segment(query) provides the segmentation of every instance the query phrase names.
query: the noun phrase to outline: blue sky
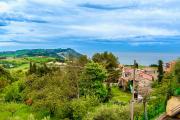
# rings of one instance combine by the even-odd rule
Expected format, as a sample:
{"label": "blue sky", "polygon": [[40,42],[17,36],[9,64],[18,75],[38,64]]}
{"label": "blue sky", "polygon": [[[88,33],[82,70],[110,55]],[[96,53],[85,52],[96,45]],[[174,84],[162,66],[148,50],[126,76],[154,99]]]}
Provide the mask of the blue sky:
{"label": "blue sky", "polygon": [[172,55],[176,54],[178,58],[180,51],[180,0],[0,0],[0,51],[21,49],[30,48],[73,48],[76,50],[85,54],[92,55],[94,52],[109,51],[116,53],[152,53],[159,54],[159,53]]}

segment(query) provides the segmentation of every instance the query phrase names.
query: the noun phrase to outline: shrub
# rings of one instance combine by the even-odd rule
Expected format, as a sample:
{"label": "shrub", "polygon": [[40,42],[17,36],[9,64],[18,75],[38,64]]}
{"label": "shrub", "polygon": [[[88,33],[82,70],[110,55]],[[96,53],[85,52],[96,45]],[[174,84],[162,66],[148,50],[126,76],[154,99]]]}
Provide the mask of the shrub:
{"label": "shrub", "polygon": [[90,120],[126,120],[130,119],[129,114],[130,114],[129,111],[129,107],[126,106],[124,107],[116,105],[112,105],[108,106],[109,105],[105,105],[103,106],[102,106],[96,109],[96,111],[94,111],[94,112],[87,115],[85,119]]}
{"label": "shrub", "polygon": [[6,87],[4,91],[5,91],[5,93],[4,98],[6,102],[18,102],[22,100],[22,98],[20,92],[19,86],[18,82],[16,82]]}
{"label": "shrub", "polygon": [[97,99],[98,98],[92,97],[87,96],[89,97],[84,98],[86,97],[79,98],[81,99],[74,99],[71,104],[71,106],[73,117],[75,120],[82,120],[82,118],[89,112],[87,111],[91,111],[93,108],[94,107],[98,105],[99,103]]}

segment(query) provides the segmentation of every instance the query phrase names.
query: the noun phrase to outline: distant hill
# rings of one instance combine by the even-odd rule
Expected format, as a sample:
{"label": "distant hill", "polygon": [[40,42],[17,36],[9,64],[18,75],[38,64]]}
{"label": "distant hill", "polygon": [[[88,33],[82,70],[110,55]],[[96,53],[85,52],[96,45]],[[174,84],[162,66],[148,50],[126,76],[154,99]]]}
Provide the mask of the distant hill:
{"label": "distant hill", "polygon": [[10,51],[0,52],[0,57],[29,57],[40,56],[44,56],[58,58],[63,60],[73,58],[77,58],[81,56],[83,54],[81,54],[70,48],[64,49],[59,48],[57,49],[27,49],[14,51]]}

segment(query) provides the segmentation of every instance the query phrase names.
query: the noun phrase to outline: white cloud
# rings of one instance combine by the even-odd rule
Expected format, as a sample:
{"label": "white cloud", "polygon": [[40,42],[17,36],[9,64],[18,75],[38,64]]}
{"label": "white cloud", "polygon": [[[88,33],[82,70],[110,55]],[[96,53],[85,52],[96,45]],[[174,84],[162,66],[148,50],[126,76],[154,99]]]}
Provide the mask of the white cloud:
{"label": "white cloud", "polygon": [[65,3],[65,1],[63,0],[28,0],[35,3],[37,3],[47,5],[53,5],[57,6],[60,5],[64,5]]}
{"label": "white cloud", "polygon": [[20,45],[18,43],[14,42],[0,42],[0,47],[4,47],[13,46]]}
{"label": "white cloud", "polygon": [[[2,28],[8,31],[7,33],[7,37],[3,38],[8,40],[15,38],[21,39],[24,41],[36,40],[42,41],[45,39],[50,39],[55,36],[60,37],[87,37],[107,39],[111,39],[122,40],[120,38],[136,36],[144,36],[148,35],[157,36],[167,36],[180,35],[180,29],[179,31],[180,23],[180,4],[179,0],[114,0],[73,0],[75,1],[69,0],[11,0],[6,2],[0,1],[0,16],[2,21],[6,21],[8,19],[3,18],[4,14],[9,16],[8,21],[10,21],[9,25]],[[87,3],[97,5],[105,6],[109,5],[114,6],[133,6],[132,8],[130,7],[123,9],[109,10],[104,7],[103,10],[99,9],[81,7],[78,5]],[[29,20],[42,20],[47,21],[47,23],[43,23],[13,20],[13,18],[19,18],[24,19],[25,18]]]}
{"label": "white cloud", "polygon": [[9,10],[11,8],[8,6],[9,5],[3,2],[0,2],[0,12],[5,12]]}
{"label": "white cloud", "polygon": [[66,26],[70,29],[73,30],[71,34],[73,35],[73,31],[74,32],[78,33],[78,32],[82,34],[74,34],[76,36],[84,36],[86,35],[100,38],[105,39],[113,39],[136,36],[141,36],[145,35],[149,36],[149,35],[153,36],[164,35],[171,35],[169,36],[175,35],[179,35],[180,33],[179,31],[175,31],[164,29],[152,27],[143,27],[139,28],[139,26],[126,25],[122,24],[118,24],[98,23],[100,24],[90,25],[78,25]]}

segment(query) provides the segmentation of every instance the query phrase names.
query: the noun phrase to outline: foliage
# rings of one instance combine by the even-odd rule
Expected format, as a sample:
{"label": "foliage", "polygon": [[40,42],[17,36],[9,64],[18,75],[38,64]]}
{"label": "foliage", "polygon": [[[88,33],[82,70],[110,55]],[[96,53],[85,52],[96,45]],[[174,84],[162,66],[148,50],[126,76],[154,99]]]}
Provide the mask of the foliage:
{"label": "foliage", "polygon": [[158,81],[159,83],[162,82],[163,77],[164,73],[163,68],[163,62],[164,61],[160,60],[158,62]]}
{"label": "foliage", "polygon": [[99,104],[98,99],[96,97],[92,97],[88,96],[86,97],[82,97],[78,99],[74,99],[71,103],[71,106],[73,117],[74,120],[82,120],[88,112],[89,111],[91,111],[96,106]]}
{"label": "foliage", "polygon": [[130,119],[129,116],[130,112],[129,114],[129,108],[126,106],[124,107],[116,105],[104,105],[99,107],[95,110],[95,111],[88,114],[85,119],[88,120],[126,120]]}
{"label": "foliage", "polygon": [[81,56],[77,59],[76,64],[78,66],[83,67],[90,61],[87,57],[86,55],[83,55]]}
{"label": "foliage", "polygon": [[24,83],[19,83],[22,81],[17,81],[19,82],[14,82],[14,83],[6,87],[4,91],[5,93],[4,94],[4,98],[6,102],[18,102],[22,101],[21,91],[24,89],[22,84]]}
{"label": "foliage", "polygon": [[113,82],[117,82],[118,77],[119,79],[120,74],[120,70],[117,69],[119,64],[118,59],[114,54],[106,52],[102,53],[97,53],[93,55],[92,59],[93,61],[98,63],[102,65],[107,69],[108,73],[108,77],[107,81],[108,83]]}
{"label": "foliage", "polygon": [[[17,67],[18,69],[11,68],[7,70],[0,66],[0,84],[2,92],[0,90],[0,119],[19,120],[51,120],[58,120],[62,119],[67,120],[126,120],[130,119],[129,102],[132,94],[121,91],[117,86],[110,86],[119,76],[120,71],[117,70],[118,66],[118,59],[111,53],[106,52],[104,53],[98,53],[93,56],[93,62],[85,56],[81,56],[76,59],[70,59],[70,61],[66,61],[65,65],[61,67],[56,67],[44,64],[56,58],[48,57],[33,57],[5,59],[9,62],[16,63],[22,66],[26,65],[26,67]],[[154,83],[151,94],[147,98],[147,115],[149,119],[153,119],[160,114],[165,111],[167,100],[174,95],[179,95],[180,91],[179,81],[180,77],[180,63],[178,60],[172,73],[162,73],[162,61],[159,65],[159,78],[162,77],[161,82]],[[143,109],[143,103],[135,103],[135,120],[144,120]],[[68,54],[71,50],[68,52],[59,54],[59,55],[73,57]],[[30,61],[28,74],[25,74],[26,72],[29,61]],[[42,51],[38,50],[38,55]],[[45,116],[51,116],[49,117],[43,117]]]}
{"label": "foliage", "polygon": [[55,58],[51,57],[26,57],[25,59],[28,61],[39,63],[45,63],[50,62],[55,60]]}
{"label": "foliage", "polygon": [[158,67],[158,65],[156,64],[152,64],[148,67]]}
{"label": "foliage", "polygon": [[28,63],[28,61],[24,59],[18,58],[20,59],[16,58],[17,59],[13,58],[8,58],[6,59],[0,60],[0,64],[4,65],[3,66],[3,67],[8,68],[15,68],[23,65]]}
{"label": "foliage", "polygon": [[10,102],[11,103],[0,103],[0,120],[10,120],[8,119],[13,120],[17,120],[15,119],[20,120],[27,120],[27,118],[31,111],[30,107],[27,106],[23,104]]}
{"label": "foliage", "polygon": [[175,77],[177,82],[178,82],[179,85],[180,83],[180,59],[178,60],[177,60],[174,70]]}
{"label": "foliage", "polygon": [[107,90],[106,88],[103,84],[104,80],[105,81],[107,77],[107,71],[103,68],[104,67],[100,65],[97,63],[91,62],[86,65],[81,77],[80,84],[80,91],[81,95],[86,95],[84,96],[91,95],[97,95],[101,100],[102,98],[102,101],[106,99],[107,95]]}
{"label": "foliage", "polygon": [[74,89],[72,83],[71,85],[71,81],[68,79],[66,79],[66,73],[61,71],[54,72],[54,74],[48,74],[44,76],[40,77],[39,77],[35,75],[30,76],[26,79],[28,79],[26,83],[27,83],[26,91],[27,95],[26,98],[32,98],[33,100],[33,106],[38,109],[43,109],[48,110],[48,111],[51,116],[55,116],[54,115],[57,110],[57,108],[63,106],[66,102],[66,101],[71,99],[75,97],[77,94],[77,92],[72,89]]}
{"label": "foliage", "polygon": [[30,62],[29,65],[29,69],[27,73],[27,75],[30,75],[35,74],[40,77],[49,73],[49,75],[52,71],[52,69],[47,66],[46,63],[43,63],[38,65],[35,63]]}
{"label": "foliage", "polygon": [[14,79],[11,75],[10,72],[1,66],[0,67],[0,92],[1,90],[2,89],[10,83],[14,81]]}
{"label": "foliage", "polygon": [[[36,119],[35,118],[33,114],[30,114],[27,119],[28,120],[38,120]],[[40,120],[50,120],[50,117],[48,116],[46,117],[45,117],[42,119]]]}
{"label": "foliage", "polygon": [[67,49],[63,49],[59,48],[60,49],[36,49],[22,50],[12,51],[4,52],[0,52],[0,57],[19,57],[17,58],[22,57],[29,57],[44,56],[49,57],[60,58],[61,60],[65,60],[63,59],[68,57],[69,56],[73,56],[71,57],[77,58],[81,56],[81,54],[72,49],[68,48]]}
{"label": "foliage", "polygon": [[112,97],[111,101],[114,102],[116,102],[118,105],[118,103],[125,104],[129,103],[129,102],[131,99],[131,94],[129,93],[124,92],[120,89],[117,87],[112,87]]}

